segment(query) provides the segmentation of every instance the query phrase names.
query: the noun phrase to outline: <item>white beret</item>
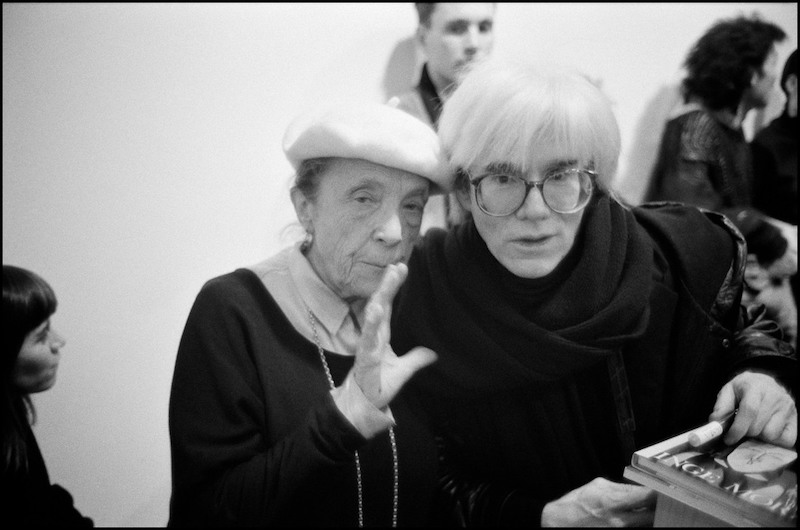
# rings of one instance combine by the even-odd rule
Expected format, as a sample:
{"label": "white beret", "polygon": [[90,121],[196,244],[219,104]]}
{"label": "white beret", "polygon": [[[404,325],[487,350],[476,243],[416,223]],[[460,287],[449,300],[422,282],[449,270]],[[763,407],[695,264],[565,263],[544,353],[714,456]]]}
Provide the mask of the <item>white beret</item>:
{"label": "white beret", "polygon": [[283,140],[283,149],[289,161],[296,171],[304,160],[327,157],[361,159],[388,167],[399,169],[427,178],[435,185],[430,188],[432,193],[448,192],[452,187],[453,180],[442,155],[437,135],[432,128],[417,118],[401,110],[386,105],[374,103],[359,103],[339,106],[302,115],[295,119],[286,130]]}

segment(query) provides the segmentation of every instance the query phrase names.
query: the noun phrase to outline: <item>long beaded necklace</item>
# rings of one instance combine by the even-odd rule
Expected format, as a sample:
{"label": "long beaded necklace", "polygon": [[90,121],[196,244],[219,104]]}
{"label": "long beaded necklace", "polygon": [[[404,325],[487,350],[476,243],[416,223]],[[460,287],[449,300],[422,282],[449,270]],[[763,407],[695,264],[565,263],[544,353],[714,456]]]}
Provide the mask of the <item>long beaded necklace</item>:
{"label": "long beaded necklace", "polygon": [[[392,527],[397,527],[398,503],[399,483],[398,476],[399,472],[397,446],[393,427],[389,427],[389,436],[391,444],[393,466],[393,496],[392,519]],[[335,385],[319,339],[316,324],[316,319],[310,309],[306,307],[313,334],[314,340],[330,387],[333,391]],[[363,492],[362,473],[358,451],[354,452],[355,460],[357,484],[358,504],[358,526],[362,529],[364,525],[363,514]]]}

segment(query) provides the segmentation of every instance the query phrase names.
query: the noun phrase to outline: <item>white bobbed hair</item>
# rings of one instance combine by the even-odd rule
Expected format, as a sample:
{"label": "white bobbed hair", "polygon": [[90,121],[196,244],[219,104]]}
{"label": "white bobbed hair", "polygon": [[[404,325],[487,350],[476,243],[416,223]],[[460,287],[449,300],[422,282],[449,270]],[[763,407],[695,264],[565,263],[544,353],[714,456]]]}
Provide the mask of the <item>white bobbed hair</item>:
{"label": "white bobbed hair", "polygon": [[474,67],[446,102],[439,120],[438,131],[451,170],[477,168],[493,163],[509,163],[525,171],[530,170],[538,152],[547,149],[566,160],[573,160],[597,172],[600,186],[608,190],[616,170],[620,151],[620,132],[608,98],[588,78],[577,72],[552,66],[503,63],[490,59]]}

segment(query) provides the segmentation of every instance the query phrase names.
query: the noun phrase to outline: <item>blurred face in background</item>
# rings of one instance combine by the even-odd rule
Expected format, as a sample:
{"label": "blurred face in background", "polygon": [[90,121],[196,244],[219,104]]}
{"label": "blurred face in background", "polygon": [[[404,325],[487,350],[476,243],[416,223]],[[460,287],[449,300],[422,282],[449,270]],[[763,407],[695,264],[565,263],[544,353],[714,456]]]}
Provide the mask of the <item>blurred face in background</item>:
{"label": "blurred face in background", "polygon": [[48,319],[35,328],[26,336],[12,372],[13,384],[23,393],[33,393],[40,392],[50,389],[55,383],[57,370],[60,359],[60,349],[65,345],[65,341],[50,325],[50,319]]}
{"label": "blurred face in background", "polygon": [[750,89],[746,92],[747,102],[749,107],[758,109],[766,107],[775,88],[777,79],[780,79],[780,71],[778,61],[778,55],[774,45],[766,58],[761,73],[754,73],[752,83]]}
{"label": "blurred face in background", "polygon": [[426,56],[429,74],[434,84],[440,91],[452,85],[457,85],[475,61],[485,58],[491,53],[494,41],[493,29],[495,9],[494,3],[437,3],[433,12],[428,26],[421,25],[418,31],[418,36]]}

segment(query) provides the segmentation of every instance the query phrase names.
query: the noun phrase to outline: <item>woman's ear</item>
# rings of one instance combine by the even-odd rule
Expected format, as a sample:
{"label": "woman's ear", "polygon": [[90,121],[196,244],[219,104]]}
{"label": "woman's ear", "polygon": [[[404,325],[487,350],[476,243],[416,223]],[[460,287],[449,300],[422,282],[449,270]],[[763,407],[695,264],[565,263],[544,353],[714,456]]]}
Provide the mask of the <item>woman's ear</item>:
{"label": "woman's ear", "polygon": [[313,211],[314,205],[298,188],[293,187],[290,192],[291,198],[298,220],[306,231],[309,233],[313,233]]}

